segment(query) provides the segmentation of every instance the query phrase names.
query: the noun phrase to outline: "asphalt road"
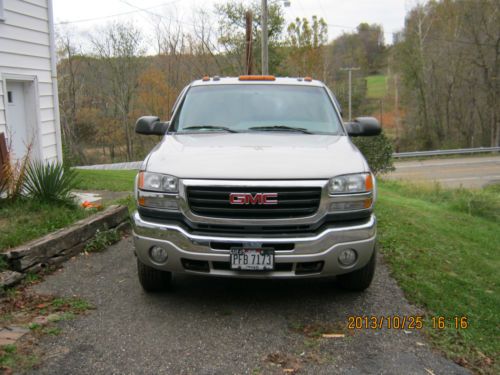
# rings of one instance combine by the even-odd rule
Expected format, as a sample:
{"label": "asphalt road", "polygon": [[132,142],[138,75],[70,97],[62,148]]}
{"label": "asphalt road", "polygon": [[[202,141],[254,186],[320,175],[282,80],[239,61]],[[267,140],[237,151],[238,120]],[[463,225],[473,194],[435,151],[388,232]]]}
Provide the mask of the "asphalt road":
{"label": "asphalt road", "polygon": [[[431,349],[425,338],[418,331],[382,330],[349,331],[345,328],[349,315],[408,316],[420,313],[407,302],[382,260],[379,264],[373,286],[363,294],[349,293],[336,289],[332,280],[279,281],[218,279],[182,276],[176,276],[174,292],[160,294],[145,294],[138,283],[131,241],[129,237],[99,254],[81,255],[66,263],[63,268],[35,287],[38,292],[69,296],[78,295],[90,301],[96,309],[72,321],[60,322],[62,333],[56,337],[44,337],[40,344],[44,364],[32,372],[38,374],[290,374],[282,369],[295,369],[300,374],[463,374],[468,372]],[[326,328],[328,333],[345,333],[343,338],[310,338],[303,332],[307,325]]]}
{"label": "asphalt road", "polygon": [[385,178],[406,180],[413,181],[424,181],[428,182],[436,181],[446,187],[480,188],[493,183],[500,183],[500,154],[494,156],[490,156],[454,158],[402,161],[395,162],[396,171],[384,176]]}

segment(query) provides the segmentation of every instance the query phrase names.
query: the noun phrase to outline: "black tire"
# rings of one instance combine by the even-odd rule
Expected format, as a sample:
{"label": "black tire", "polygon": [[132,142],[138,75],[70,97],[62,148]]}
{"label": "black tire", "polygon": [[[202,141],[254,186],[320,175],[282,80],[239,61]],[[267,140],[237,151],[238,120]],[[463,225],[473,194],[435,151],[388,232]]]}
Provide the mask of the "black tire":
{"label": "black tire", "polygon": [[376,254],[377,252],[375,248],[373,254],[368,263],[363,267],[355,271],[337,276],[337,282],[340,287],[346,290],[353,291],[363,291],[369,287],[372,281],[375,272],[376,264]]}
{"label": "black tire", "polygon": [[144,264],[138,259],[137,260],[138,278],[143,289],[147,292],[160,292],[170,290],[172,282],[172,273],[167,271],[162,271],[148,266]]}

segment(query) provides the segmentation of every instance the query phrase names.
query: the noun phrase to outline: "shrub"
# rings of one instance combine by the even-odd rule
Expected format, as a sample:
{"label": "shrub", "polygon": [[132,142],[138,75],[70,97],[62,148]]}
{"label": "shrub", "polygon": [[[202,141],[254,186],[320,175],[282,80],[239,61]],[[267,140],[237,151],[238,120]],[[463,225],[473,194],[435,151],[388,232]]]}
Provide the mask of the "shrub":
{"label": "shrub", "polygon": [[47,203],[55,202],[70,203],[71,201],[70,194],[71,190],[75,188],[76,184],[76,172],[70,169],[65,170],[62,164],[58,163],[47,163],[36,161],[29,164],[26,173],[26,179],[24,184],[25,194],[29,197]]}
{"label": "shrub", "polygon": [[386,137],[383,131],[380,135],[372,137],[357,137],[352,139],[354,143],[364,155],[371,169],[374,174],[385,173],[394,170],[392,154],[393,154],[393,146],[390,140]]}

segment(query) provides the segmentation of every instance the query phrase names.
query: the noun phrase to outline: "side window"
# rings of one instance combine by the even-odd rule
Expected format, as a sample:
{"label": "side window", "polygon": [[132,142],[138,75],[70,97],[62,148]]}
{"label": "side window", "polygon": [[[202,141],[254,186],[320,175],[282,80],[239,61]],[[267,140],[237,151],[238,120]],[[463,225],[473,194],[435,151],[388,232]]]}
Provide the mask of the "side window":
{"label": "side window", "polygon": [[327,86],[326,88],[329,94],[333,99],[335,103],[338,108],[341,115],[343,115],[343,112],[340,103],[335,95]]}
{"label": "side window", "polygon": [[4,0],[0,0],[0,22],[1,22],[5,21],[4,14]]}
{"label": "side window", "polygon": [[183,98],[183,97],[185,93],[189,87],[190,86],[186,86],[181,92],[177,98],[172,108],[171,112],[171,116],[173,115],[178,105],[181,98]]}
{"label": "side window", "polygon": [[175,132],[176,131],[177,131],[178,122],[180,114],[180,109],[181,109],[184,102],[184,99],[188,90],[190,86],[186,86],[182,91],[177,98],[172,110],[172,114],[173,116],[175,112],[175,117],[172,117],[170,120],[171,130]]}

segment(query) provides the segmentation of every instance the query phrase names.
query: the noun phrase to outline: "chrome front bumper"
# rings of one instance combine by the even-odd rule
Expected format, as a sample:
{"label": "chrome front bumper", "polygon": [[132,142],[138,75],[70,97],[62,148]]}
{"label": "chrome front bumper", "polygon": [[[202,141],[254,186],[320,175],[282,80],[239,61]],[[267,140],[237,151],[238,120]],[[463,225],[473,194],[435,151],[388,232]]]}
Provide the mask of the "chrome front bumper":
{"label": "chrome front bumper", "polygon": [[[233,236],[229,237],[192,234],[179,225],[173,224],[162,224],[142,218],[136,211],[132,217],[135,252],[140,261],[148,266],[167,271],[178,273],[188,273],[215,276],[259,278],[288,278],[332,276],[350,272],[366,265],[371,257],[375,248],[376,228],[376,217],[372,215],[362,223],[350,224],[337,224],[329,226],[319,233],[306,236],[275,237],[277,238],[241,234],[237,237]],[[291,269],[280,271],[265,272],[239,271],[224,269],[214,266],[230,260],[229,250],[222,250],[212,247],[213,243],[229,243],[242,244],[249,247],[260,247],[264,244],[294,244],[293,250],[275,251],[275,263],[291,263]],[[356,262],[349,267],[345,267],[338,262],[338,254],[345,248],[355,249],[358,255]],[[168,260],[163,264],[158,264],[152,261],[149,255],[149,250],[154,245],[164,247],[168,253]],[[325,262],[319,272],[301,273],[296,273],[297,264],[311,262]],[[195,271],[185,268],[182,259],[208,263],[208,271]]]}

